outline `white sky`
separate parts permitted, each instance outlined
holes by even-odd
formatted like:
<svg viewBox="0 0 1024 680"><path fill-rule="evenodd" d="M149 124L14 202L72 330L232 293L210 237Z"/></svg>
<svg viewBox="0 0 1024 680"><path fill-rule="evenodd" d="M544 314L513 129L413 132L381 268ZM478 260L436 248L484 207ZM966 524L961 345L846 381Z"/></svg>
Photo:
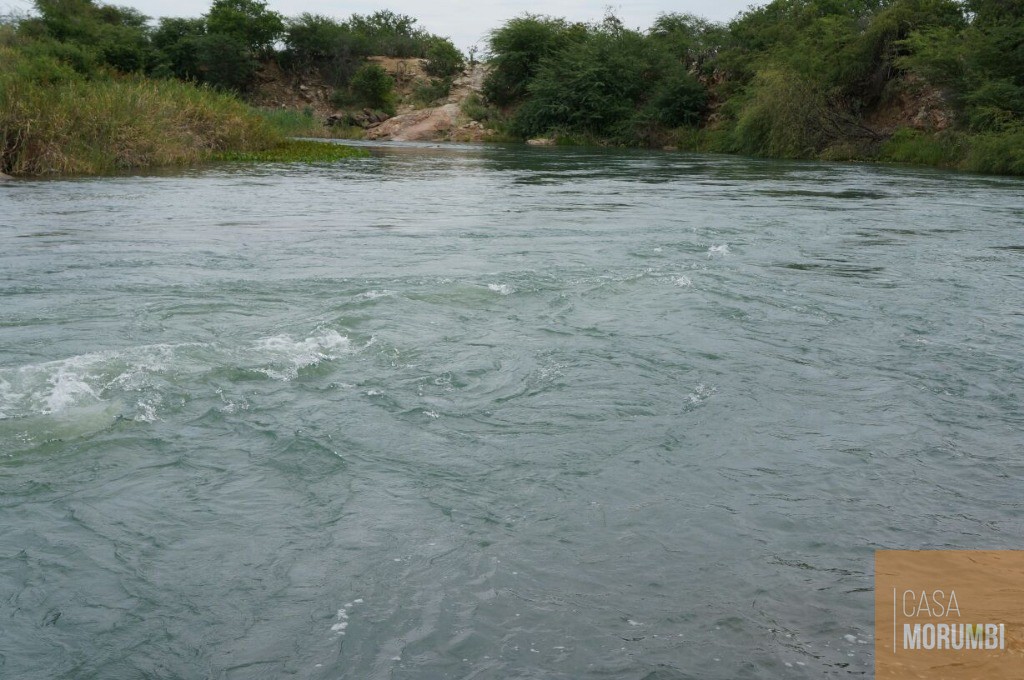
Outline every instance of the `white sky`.
<svg viewBox="0 0 1024 680"><path fill-rule="evenodd" d="M286 16L292 16L307 12L344 19L353 13L368 14L383 8L418 18L420 26L433 33L448 36L463 50L478 42L482 48L487 32L512 17L527 12L564 17L573 21L594 21L603 17L608 6L628 27L647 29L659 13L672 12L691 13L717 21L729 20L752 4L764 4L765 0L644 0L630 2L617 2L606 0L563 0L559 2L545 2L541 0L436 0L432 2L405 0L351 0L344 2L336 0L269 0L268 7ZM150 16L198 16L205 13L212 0L112 0L101 3L132 7ZM12 10L23 11L32 7L31 0L0 0L0 12Z"/></svg>

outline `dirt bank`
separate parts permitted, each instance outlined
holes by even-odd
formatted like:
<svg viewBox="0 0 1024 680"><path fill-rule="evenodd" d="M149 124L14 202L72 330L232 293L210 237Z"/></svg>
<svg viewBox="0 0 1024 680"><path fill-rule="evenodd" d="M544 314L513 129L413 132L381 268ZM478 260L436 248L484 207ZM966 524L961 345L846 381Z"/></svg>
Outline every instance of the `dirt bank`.
<svg viewBox="0 0 1024 680"><path fill-rule="evenodd" d="M425 106L416 102L415 90L432 80L424 70L425 60L372 57L368 61L379 64L395 80L395 91L399 102L396 115L381 122L371 120L366 123L365 135L368 139L407 141L479 141L494 133L462 113L463 104L470 96L481 92L487 68L480 63L469 67L455 79L448 97ZM254 105L271 108L286 108L312 111L316 117L325 123L333 117L343 119L353 112L336 108L331 102L332 88L315 73L296 74L287 72L272 62L261 67L256 88L249 98Z"/></svg>

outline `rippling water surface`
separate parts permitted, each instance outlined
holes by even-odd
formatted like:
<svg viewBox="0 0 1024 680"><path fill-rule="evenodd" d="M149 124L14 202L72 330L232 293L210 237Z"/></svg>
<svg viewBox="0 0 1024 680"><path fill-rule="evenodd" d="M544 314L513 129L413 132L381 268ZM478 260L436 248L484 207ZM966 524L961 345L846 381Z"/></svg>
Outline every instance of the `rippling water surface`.
<svg viewBox="0 0 1024 680"><path fill-rule="evenodd" d="M60 678L642 679L871 677L872 551L879 547L1019 548L1024 498L1024 182L1014 180L854 165L798 164L650 153L406 145L376 148L373 158L328 166L228 166L175 175L18 183L0 188L0 676L26 680Z"/></svg>

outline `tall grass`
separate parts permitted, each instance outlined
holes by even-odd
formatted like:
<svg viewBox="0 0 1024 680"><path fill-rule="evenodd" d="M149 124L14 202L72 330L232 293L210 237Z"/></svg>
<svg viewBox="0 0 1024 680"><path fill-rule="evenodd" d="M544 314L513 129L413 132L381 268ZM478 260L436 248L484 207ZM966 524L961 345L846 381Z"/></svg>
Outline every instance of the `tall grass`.
<svg viewBox="0 0 1024 680"><path fill-rule="evenodd" d="M930 134L917 130L906 128L900 128L886 141L881 150L880 159L886 161L939 167L956 168L961 163L965 153L965 136L951 131L940 134Z"/></svg>
<svg viewBox="0 0 1024 680"><path fill-rule="evenodd" d="M328 135L324 134L325 125L315 117L311 109L300 110L289 108L259 108L254 111L269 125L280 134L287 137L323 137Z"/></svg>
<svg viewBox="0 0 1024 680"><path fill-rule="evenodd" d="M270 125L272 129L280 135L287 138L356 139L364 139L365 131L362 127L340 123L330 126L314 115L313 111L307 108L302 110L285 108L255 108L254 112Z"/></svg>
<svg viewBox="0 0 1024 680"><path fill-rule="evenodd" d="M931 134L911 129L899 129L882 147L881 160L949 168L972 172L995 174L1024 175L1024 126L996 132L974 133L945 132Z"/></svg>
<svg viewBox="0 0 1024 680"><path fill-rule="evenodd" d="M810 82L790 72L768 69L758 73L744 99L737 100L739 111L732 134L730 151L759 156L801 158L814 157L825 143L824 122L826 105L822 94Z"/></svg>
<svg viewBox="0 0 1024 680"><path fill-rule="evenodd" d="M269 124L232 96L178 81L125 77L85 79L56 61L28 55L15 48L0 46L0 172L28 175L95 174L119 169L192 164L207 160L220 151L254 151L271 148L281 137Z"/></svg>
<svg viewBox="0 0 1024 680"><path fill-rule="evenodd" d="M962 168L974 172L1020 175L1024 176L1024 125L1010 130L972 135L971 144Z"/></svg>

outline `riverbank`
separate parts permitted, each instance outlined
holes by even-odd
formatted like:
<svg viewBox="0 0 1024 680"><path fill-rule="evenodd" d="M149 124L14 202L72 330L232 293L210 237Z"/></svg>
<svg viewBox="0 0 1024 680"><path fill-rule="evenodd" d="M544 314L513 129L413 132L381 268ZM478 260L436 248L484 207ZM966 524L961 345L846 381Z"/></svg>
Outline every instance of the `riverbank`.
<svg viewBox="0 0 1024 680"><path fill-rule="evenodd" d="M729 81L713 77L703 79L713 105L706 107L696 124L675 127L651 120L642 129L628 126L604 132L582 131L563 124L547 129L522 128L521 112L530 102L500 108L487 99L487 84L496 64L476 64L461 71L444 97L424 102L416 96L425 81L424 60L372 58L392 80L397 110L390 116L377 111L337 108L330 103L330 87L314 72L296 78L272 64L265 64L250 102L263 106L259 114L291 136L392 141L522 142L540 145L628 147L788 159L889 163L933 167L984 174L1024 175L1024 128L977 131L961 129L953 125L958 113L942 92L911 77L902 76L889 84L890 96L876 103L860 124L850 118L829 122L833 113L814 110L799 115L763 110L740 121L728 117ZM808 104L796 95L771 105L801 107Z"/></svg>
<svg viewBox="0 0 1024 680"><path fill-rule="evenodd" d="M228 21L226 4L214 3L209 13L197 19L161 18L156 25L134 11L85 1L72 6L42 4L37 17L0 18L0 172L16 175L94 174L125 169L197 164L223 155L253 157L273 151L287 137L357 138L403 141L531 141L542 144L622 146L786 159L904 163L991 174L1024 175L1024 62L1019 62L1012 38L1024 31L1024 13L986 5L971 11L957 2L918 7L898 0L853 4L844 11L820 0L792 4L781 0L751 8L724 25L681 13L661 15L648 30L627 29L614 14L589 24L537 14L515 17L489 33L487 61L464 57L449 40L419 28L414 18L383 11L342 21L309 14L287 19L256 3L248 15ZM343 152L315 150L314 157Z"/></svg>
<svg viewBox="0 0 1024 680"><path fill-rule="evenodd" d="M0 173L15 176L91 175L134 169L195 165L216 160L318 161L367 155L365 151L333 144L297 143L286 140L288 132L234 96L177 80L108 75L86 78L53 57L0 46Z"/></svg>
<svg viewBox="0 0 1024 680"><path fill-rule="evenodd" d="M814 154L750 154L736 150L726 131L711 129L669 131L665 148L698 153L719 153L768 157L783 159L807 159L824 161L890 163L946 169L972 173L1002 175L1024 175L1024 130L981 133L974 133L951 130L935 132L903 127L874 140L852 139L840 140L835 144ZM575 138L561 139L555 137L555 143L576 144Z"/></svg>

